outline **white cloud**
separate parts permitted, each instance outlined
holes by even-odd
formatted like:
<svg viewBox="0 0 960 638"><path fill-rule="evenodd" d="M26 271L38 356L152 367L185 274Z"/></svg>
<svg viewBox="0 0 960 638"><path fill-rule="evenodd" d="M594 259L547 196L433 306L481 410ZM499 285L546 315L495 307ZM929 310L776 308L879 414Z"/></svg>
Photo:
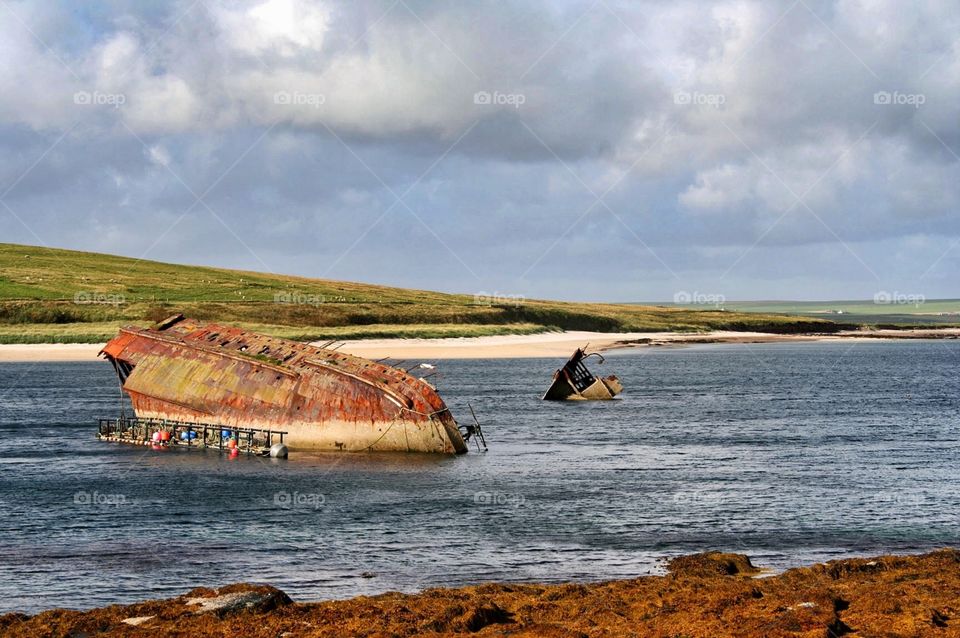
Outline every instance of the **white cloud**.
<svg viewBox="0 0 960 638"><path fill-rule="evenodd" d="M123 227L135 210L178 217L186 192L162 165L182 176L200 193L217 180L267 127L275 127L220 184L238 227L300 247L305 227L356 208L373 219L393 200L379 180L401 193L471 125L473 129L413 193L423 214L473 246L478 236L512 246L503 268L526 269L522 255L544 249L594 201L578 178L599 193L614 186L606 201L636 233L681 271L734 246L748 246L759 238L773 245L879 242L915 235L948 237L960 232L960 37L960 11L954 1L830 0L815 2L736 0L622 3L591 8L588 2L454 4L285 0L228 2L184 0L154 12L132 3L122 15L68 13L49 3L23 2L11 6L52 49L48 50L14 19L0 21L0 178L11 184L60 134L77 126L12 193L10 201L53 195L60 201L83 201L70 185L80 183L93 190L89 202L118 201L126 208L111 233L134 232ZM600 206L557 250L607 258L599 246L624 228ZM876 91L921 93L922 107L874 104ZM523 106L474 103L478 90L524 96ZM796 201L801 194L823 224L802 207L764 234ZM328 133L328 127L376 172L374 177ZM76 92L105 95L104 104L77 104ZM276 212L269 229L256 222L264 207ZM349 242L363 232L337 217ZM678 91L691 95L691 103L676 103ZM492 248L480 259L500 262ZM124 125L146 142L146 151Z"/></svg>
<svg viewBox="0 0 960 638"><path fill-rule="evenodd" d="M271 53L287 58L294 57L305 51L319 51L322 47L331 19L330 12L324 3L312 3L301 0L266 0L254 3L243 2L238 6L232 3L211 6L211 12L217 24L221 40L229 49L256 56Z"/></svg>

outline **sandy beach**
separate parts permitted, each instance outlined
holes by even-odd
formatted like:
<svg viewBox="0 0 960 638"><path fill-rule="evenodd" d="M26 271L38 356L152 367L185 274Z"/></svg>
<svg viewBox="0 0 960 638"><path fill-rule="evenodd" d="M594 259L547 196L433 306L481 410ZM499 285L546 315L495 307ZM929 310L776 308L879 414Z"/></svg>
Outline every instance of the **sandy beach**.
<svg viewBox="0 0 960 638"><path fill-rule="evenodd" d="M779 334L751 332L716 331L700 333L645 332L613 333L570 331L523 335L426 339L384 339L350 340L338 342L340 351L372 359L389 358L397 360L425 359L548 358L569 356L575 348L588 345L593 351L607 351L615 349L657 346L675 346L710 343L755 343L891 339L960 339L960 328L935 329L848 331L829 335L813 334ZM94 361L104 344L0 344L0 362L42 362Z"/></svg>

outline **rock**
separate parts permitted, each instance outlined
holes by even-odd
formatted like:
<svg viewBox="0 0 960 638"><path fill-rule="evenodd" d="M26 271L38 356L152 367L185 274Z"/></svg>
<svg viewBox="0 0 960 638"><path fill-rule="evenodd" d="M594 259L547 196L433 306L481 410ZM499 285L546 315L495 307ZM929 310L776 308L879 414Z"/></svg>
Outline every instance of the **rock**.
<svg viewBox="0 0 960 638"><path fill-rule="evenodd" d="M268 586L251 586L255 589L245 589L221 593L217 596L189 598L184 603L189 606L198 605L199 609L195 610L195 614L213 613L220 617L246 610L258 612L268 612L283 606L291 604L292 600L281 590Z"/></svg>
<svg viewBox="0 0 960 638"><path fill-rule="evenodd" d="M762 571L754 567L746 555L741 554L714 552L707 552L674 558L668 562L668 571L675 576L692 576L699 577L722 576L754 576Z"/></svg>
<svg viewBox="0 0 960 638"><path fill-rule="evenodd" d="M149 616L144 616L127 618L122 620L121 622L130 625L134 626L138 626L156 617L150 614Z"/></svg>

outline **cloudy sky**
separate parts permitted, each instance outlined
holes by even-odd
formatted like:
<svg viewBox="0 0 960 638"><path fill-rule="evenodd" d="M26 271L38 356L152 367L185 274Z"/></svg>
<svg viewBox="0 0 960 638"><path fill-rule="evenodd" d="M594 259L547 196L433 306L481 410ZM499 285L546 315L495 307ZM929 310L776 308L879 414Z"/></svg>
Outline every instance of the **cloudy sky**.
<svg viewBox="0 0 960 638"><path fill-rule="evenodd" d="M742 299L870 298L879 291L960 298L960 5L956 0L510 1L487 2L244 0L68 2L0 0L0 240L115 253L137 257L444 290L592 300L671 300L679 290Z"/></svg>

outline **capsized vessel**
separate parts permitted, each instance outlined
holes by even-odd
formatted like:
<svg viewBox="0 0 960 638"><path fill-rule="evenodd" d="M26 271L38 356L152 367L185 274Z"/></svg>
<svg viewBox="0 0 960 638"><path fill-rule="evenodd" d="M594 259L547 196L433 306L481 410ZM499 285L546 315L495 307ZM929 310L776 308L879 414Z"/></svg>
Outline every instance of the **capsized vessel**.
<svg viewBox="0 0 960 638"><path fill-rule="evenodd" d="M601 378L596 377L585 367L584 360L590 357L598 357L601 363L605 360L599 353L586 354L584 349L578 348L564 366L553 374L553 382L541 399L546 400L605 400L612 399L623 390L622 385L617 377L613 375Z"/></svg>
<svg viewBox="0 0 960 638"><path fill-rule="evenodd" d="M256 428L273 427L287 432L286 444L293 450L344 451L406 451L460 454L467 452L466 443L449 409L431 384L400 369L330 349L268 336L238 328L186 318L176 314L150 328L126 327L99 352L113 365L138 418L175 420L215 425Z"/></svg>

